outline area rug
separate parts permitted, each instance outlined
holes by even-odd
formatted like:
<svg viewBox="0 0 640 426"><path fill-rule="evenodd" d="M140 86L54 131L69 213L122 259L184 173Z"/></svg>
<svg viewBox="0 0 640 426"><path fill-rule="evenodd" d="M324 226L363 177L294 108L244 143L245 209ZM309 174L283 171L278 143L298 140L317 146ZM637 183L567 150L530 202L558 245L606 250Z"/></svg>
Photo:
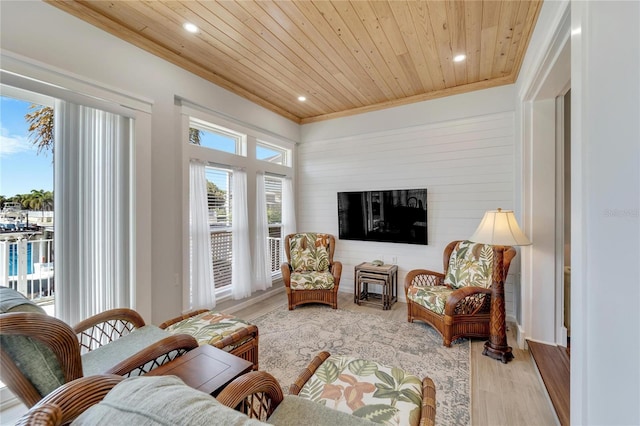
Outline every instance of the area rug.
<svg viewBox="0 0 640 426"><path fill-rule="evenodd" d="M412 323L389 320L375 315L330 308L316 305L306 305L289 312L284 304L280 308L250 321L259 327L259 357L260 369L270 373L280 382L285 394L298 375L319 352L326 351L336 355L350 355L372 360L386 365L399 367L421 378L427 376L431 377L436 387L437 404L436 423L442 425L470 425L470 340L460 339L447 348L442 346L442 337L428 325L418 322Z"/></svg>

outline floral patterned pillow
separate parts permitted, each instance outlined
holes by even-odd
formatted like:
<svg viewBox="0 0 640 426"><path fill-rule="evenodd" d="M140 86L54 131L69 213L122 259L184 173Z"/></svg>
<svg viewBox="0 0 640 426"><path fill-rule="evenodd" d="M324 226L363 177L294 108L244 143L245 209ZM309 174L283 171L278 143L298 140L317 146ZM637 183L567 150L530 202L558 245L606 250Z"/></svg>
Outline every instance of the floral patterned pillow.
<svg viewBox="0 0 640 426"><path fill-rule="evenodd" d="M388 367L372 361L344 356L331 356L320 365L312 377L308 380L300 391L299 396L338 410L378 423L389 425L418 425L420 420L422 396L422 381L417 377L395 367Z"/></svg>
<svg viewBox="0 0 640 426"><path fill-rule="evenodd" d="M329 237L327 234L305 233L293 235L290 241L291 265L294 271L298 272L307 271L316 271L323 272L329 270L329 254L328 250L329 244Z"/></svg>
<svg viewBox="0 0 640 426"><path fill-rule="evenodd" d="M494 254L493 247L489 245L475 243L468 241L461 241L452 252L449 261L449 265L445 275L444 284L456 289L468 286L473 286L487 288L491 287L493 276Z"/></svg>

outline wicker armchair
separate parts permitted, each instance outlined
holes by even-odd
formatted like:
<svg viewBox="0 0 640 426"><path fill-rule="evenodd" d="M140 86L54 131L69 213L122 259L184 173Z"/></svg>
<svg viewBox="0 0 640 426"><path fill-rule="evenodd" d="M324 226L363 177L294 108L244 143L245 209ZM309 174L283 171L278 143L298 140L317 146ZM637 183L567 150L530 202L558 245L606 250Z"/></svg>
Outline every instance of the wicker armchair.
<svg viewBox="0 0 640 426"><path fill-rule="evenodd" d="M492 246L472 243L468 241L453 241L446 246L443 257L445 274L423 269L410 270L405 277L405 292L408 314L408 321L421 320L433 326L443 337L443 345L449 347L454 340L460 337L478 337L487 338L490 334L490 315L492 275L494 262L494 250ZM515 248L509 247L504 253L503 276L506 276L512 259L516 254Z"/></svg>
<svg viewBox="0 0 640 426"><path fill-rule="evenodd" d="M2 301L5 313L0 314L0 379L27 407L31 407L43 397L61 385L86 375L98 373L107 373L125 376L139 375L175 358L198 346L194 338L185 334L171 335L152 326L146 326L139 314L129 309L116 309L105 312L83 321L73 328L60 320L49 316L39 307L16 292L3 288ZM7 308L8 297L13 298L11 307Z"/></svg>
<svg viewBox="0 0 640 426"><path fill-rule="evenodd" d="M308 303L323 303L337 310L337 295L342 269L342 263L333 260L335 248L335 239L333 235L317 233L300 233L287 235L284 242L287 261L281 264L281 271L288 298L288 309L292 311L296 306Z"/></svg>

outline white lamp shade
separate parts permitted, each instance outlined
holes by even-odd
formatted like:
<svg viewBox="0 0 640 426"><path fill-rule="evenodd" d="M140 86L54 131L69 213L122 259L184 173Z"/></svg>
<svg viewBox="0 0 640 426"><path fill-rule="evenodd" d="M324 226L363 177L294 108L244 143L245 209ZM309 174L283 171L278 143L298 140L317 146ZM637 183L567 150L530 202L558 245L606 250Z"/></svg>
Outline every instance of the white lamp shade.
<svg viewBox="0 0 640 426"><path fill-rule="evenodd" d="M479 226L469 240L473 242L501 246L517 246L530 245L531 243L519 226L517 222L513 211L499 209L492 211L487 211L484 216Z"/></svg>

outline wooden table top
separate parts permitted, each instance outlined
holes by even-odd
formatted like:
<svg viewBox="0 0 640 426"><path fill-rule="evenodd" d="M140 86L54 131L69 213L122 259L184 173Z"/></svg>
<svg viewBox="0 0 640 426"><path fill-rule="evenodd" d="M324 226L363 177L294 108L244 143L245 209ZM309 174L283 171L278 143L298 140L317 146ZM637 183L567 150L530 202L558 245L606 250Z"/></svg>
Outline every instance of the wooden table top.
<svg viewBox="0 0 640 426"><path fill-rule="evenodd" d="M203 345L170 362L152 370L145 375L151 376L170 375L178 376L189 386L215 396L220 391L229 383L239 376L252 370L252 363L222 350L209 345Z"/></svg>

